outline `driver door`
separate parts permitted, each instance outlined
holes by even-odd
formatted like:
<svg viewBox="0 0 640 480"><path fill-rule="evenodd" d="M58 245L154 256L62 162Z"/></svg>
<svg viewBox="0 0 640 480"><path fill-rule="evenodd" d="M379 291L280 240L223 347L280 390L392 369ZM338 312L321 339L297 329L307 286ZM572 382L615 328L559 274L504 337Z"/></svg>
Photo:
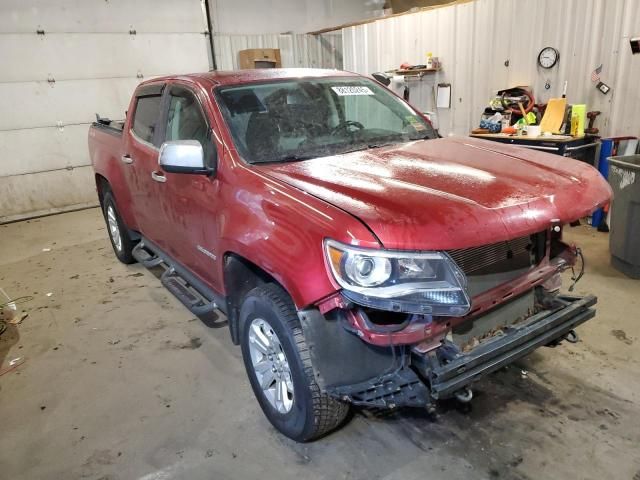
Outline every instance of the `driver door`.
<svg viewBox="0 0 640 480"><path fill-rule="evenodd" d="M163 230L166 236L165 249L170 255L215 290L220 291L221 287L213 275L215 263L218 259L216 250L218 194L219 182L215 175L198 175L182 173L171 173L163 171L160 186L161 193L160 200L161 218L164 223ZM163 142L182 140L196 140L203 146L205 166L215 170L217 155L216 146L213 141L212 125L203 107L203 102L193 90L186 85L174 84L167 89L163 114L164 137Z"/></svg>

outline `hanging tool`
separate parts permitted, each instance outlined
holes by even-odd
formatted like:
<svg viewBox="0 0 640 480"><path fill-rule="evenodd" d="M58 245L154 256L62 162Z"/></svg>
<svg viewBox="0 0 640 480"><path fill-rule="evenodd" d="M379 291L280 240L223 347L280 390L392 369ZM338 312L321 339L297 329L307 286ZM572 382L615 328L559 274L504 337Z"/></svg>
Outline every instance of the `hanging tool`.
<svg viewBox="0 0 640 480"><path fill-rule="evenodd" d="M499 91L498 90L497 97L504 111L509 111L513 113L521 114L522 113L518 104L522 104L525 114L530 112L533 108L535 104L535 100L532 93L528 87L515 87Z"/></svg>
<svg viewBox="0 0 640 480"><path fill-rule="evenodd" d="M518 102L518 106L523 119L525 124L529 126L529 122L527 118L527 113L526 113L524 108L522 102Z"/></svg>
<svg viewBox="0 0 640 480"><path fill-rule="evenodd" d="M592 135L598 134L599 130L599 129L594 127L595 119L596 121L597 116L601 114L601 112L599 111L591 111L587 113L587 117L589 121L588 126L585 130L584 130L586 134L594 134Z"/></svg>

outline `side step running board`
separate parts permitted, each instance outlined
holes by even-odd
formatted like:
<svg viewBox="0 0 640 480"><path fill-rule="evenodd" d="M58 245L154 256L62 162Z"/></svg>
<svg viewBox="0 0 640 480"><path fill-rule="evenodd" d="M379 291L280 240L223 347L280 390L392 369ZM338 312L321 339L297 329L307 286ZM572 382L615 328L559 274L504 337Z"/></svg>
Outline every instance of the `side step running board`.
<svg viewBox="0 0 640 480"><path fill-rule="evenodd" d="M152 268L159 265L163 263L163 259L155 254L150 252L146 250L143 240L136 245L132 251L132 256L140 263L147 268Z"/></svg>
<svg viewBox="0 0 640 480"><path fill-rule="evenodd" d="M202 295L184 279L177 274L173 267L169 267L162 275L160 279L162 284L175 296L195 315L202 315L214 311L217 307L216 303L207 299Z"/></svg>
<svg viewBox="0 0 640 480"><path fill-rule="evenodd" d="M217 297L196 279L185 269L173 261L169 256L164 254L160 249L144 238L132 250L133 257L141 264L147 268L161 266L165 269L160 278L161 283L197 317L214 311L220 307L214 299Z"/></svg>

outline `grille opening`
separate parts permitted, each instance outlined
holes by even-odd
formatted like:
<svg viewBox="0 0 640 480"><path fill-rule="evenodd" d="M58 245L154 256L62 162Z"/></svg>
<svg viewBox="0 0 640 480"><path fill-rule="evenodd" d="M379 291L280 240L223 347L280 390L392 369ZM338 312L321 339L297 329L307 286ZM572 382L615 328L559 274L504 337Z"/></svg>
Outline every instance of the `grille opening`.
<svg viewBox="0 0 640 480"><path fill-rule="evenodd" d="M471 248L451 250L447 252L464 273L469 276L483 275L508 272L534 266L544 254L544 231L538 234L523 236L510 240ZM543 237L541 242L539 236Z"/></svg>
<svg viewBox="0 0 640 480"><path fill-rule="evenodd" d="M401 325L408 322L413 314L400 313L366 308L362 308L361 312L365 315L365 319L375 325L385 326L392 325Z"/></svg>
<svg viewBox="0 0 640 480"><path fill-rule="evenodd" d="M567 244L562 241L561 238L553 237L552 236L550 244L550 258L552 259L556 257L562 253L568 248L569 248Z"/></svg>

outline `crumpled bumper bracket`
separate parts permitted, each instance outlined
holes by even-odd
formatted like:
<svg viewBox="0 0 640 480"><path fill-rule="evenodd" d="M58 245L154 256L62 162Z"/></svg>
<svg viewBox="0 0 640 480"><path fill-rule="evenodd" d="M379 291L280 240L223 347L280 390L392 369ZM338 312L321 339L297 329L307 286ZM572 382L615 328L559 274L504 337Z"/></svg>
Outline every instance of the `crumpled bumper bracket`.
<svg viewBox="0 0 640 480"><path fill-rule="evenodd" d="M398 406L421 407L429 407L433 402L428 388L412 370L406 367L402 367L392 372L387 373L369 381L362 382L358 384L329 388L328 393L333 396L356 405L362 405L370 407L387 408L394 408Z"/></svg>
<svg viewBox="0 0 640 480"><path fill-rule="evenodd" d="M302 311L300 315L304 333L309 345L317 381L329 395L357 405L382 408L409 406L431 408L437 400L454 396L479 378L509 364L542 346L557 344L579 325L595 316L595 310L591 307L597 303L596 296L590 295L585 297L565 296L555 297L555 306L535 314L524 323L503 330L504 334L493 338L481 344L468 353L462 353L457 346L446 340L437 350L421 353L407 346L377 347L362 341L355 335L346 332L338 319L325 319L318 310Z"/></svg>
<svg viewBox="0 0 640 480"><path fill-rule="evenodd" d="M566 302L566 306L556 310L539 312L524 325L513 327L505 334L477 347L467 354L458 354L448 363L430 368L427 374L430 379L431 394L433 398L438 399L450 397L475 380L508 364L538 348L546 345L564 336L579 325L595 316L595 310L590 308L598 302L594 294L583 297L559 296L560 301Z"/></svg>

